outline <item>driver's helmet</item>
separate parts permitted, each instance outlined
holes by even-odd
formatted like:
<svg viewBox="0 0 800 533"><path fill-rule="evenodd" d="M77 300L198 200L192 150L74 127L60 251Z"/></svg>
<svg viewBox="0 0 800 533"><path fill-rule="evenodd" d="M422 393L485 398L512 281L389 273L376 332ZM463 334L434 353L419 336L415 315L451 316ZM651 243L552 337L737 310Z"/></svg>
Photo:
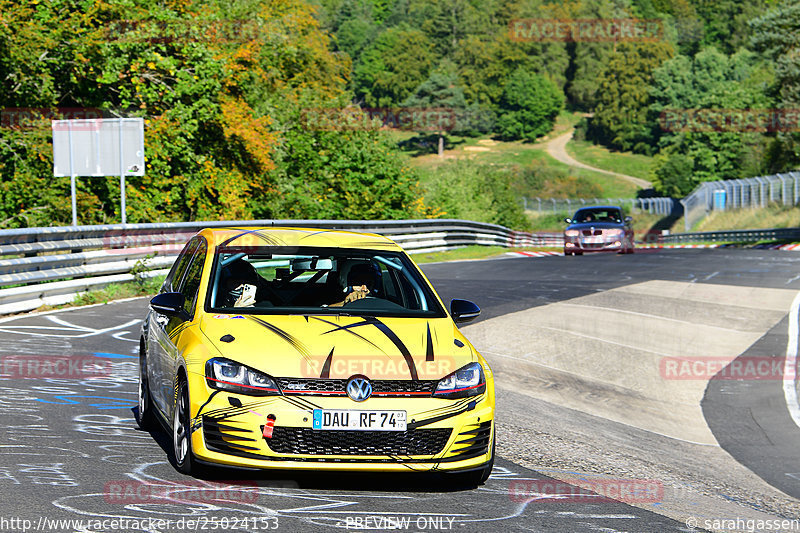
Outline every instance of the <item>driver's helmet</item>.
<svg viewBox="0 0 800 533"><path fill-rule="evenodd" d="M239 258L222 268L220 280L220 286L224 291L227 305L232 305L242 293L241 285L245 284L259 286L258 282L260 277L254 267L250 263L243 259Z"/></svg>
<svg viewBox="0 0 800 533"><path fill-rule="evenodd" d="M352 265L347 275L346 290L354 286L366 285L372 295L378 295L382 287L381 280L381 272L379 267L372 262L360 262Z"/></svg>

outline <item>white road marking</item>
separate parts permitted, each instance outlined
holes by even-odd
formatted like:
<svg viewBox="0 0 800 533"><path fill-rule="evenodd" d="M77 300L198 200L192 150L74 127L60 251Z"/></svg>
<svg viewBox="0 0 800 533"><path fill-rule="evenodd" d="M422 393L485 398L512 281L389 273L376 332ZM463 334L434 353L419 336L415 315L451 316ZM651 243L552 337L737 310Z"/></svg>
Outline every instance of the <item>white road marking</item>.
<svg viewBox="0 0 800 533"><path fill-rule="evenodd" d="M786 404L790 415L795 424L800 428L800 407L798 400L796 381L797 358L798 352L798 309L800 306L800 293L798 293L791 305L789 316L788 337L788 341L783 376L783 387Z"/></svg>
<svg viewBox="0 0 800 533"><path fill-rule="evenodd" d="M71 323L57 317L47 316L46 318L57 325L44 325L36 326L18 325L0 326L0 332L12 333L42 337L83 338L119 330L141 323L141 319L133 319L123 324L107 328L99 329L95 329ZM75 333L74 335L41 332L41 330L48 331L67 331Z"/></svg>

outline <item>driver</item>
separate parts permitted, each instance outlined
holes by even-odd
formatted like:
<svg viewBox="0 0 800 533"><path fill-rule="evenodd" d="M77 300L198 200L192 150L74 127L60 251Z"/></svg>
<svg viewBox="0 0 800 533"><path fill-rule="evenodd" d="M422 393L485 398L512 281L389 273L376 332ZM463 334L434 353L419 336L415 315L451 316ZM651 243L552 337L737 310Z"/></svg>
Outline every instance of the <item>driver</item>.
<svg viewBox="0 0 800 533"><path fill-rule="evenodd" d="M251 264L245 260L240 258L225 266L222 272L221 285L225 292L225 307L249 307L254 305L256 301L256 293L264 281Z"/></svg>
<svg viewBox="0 0 800 533"><path fill-rule="evenodd" d="M352 266L347 277L347 286L345 289L346 295L343 301L331 304L330 307L339 307L351 302L370 296L377 296L378 274L376 267L370 263L359 263Z"/></svg>

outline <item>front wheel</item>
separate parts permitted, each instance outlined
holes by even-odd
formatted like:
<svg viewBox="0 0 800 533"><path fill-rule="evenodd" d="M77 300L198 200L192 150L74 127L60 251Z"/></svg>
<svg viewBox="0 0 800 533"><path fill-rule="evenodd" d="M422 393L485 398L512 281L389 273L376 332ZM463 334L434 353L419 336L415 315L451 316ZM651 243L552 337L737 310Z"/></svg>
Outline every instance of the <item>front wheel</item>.
<svg viewBox="0 0 800 533"><path fill-rule="evenodd" d="M139 375L138 400L138 406L136 416L136 421L140 428L144 430L149 430L154 427L155 417L149 387L146 360L146 354L144 350L140 350Z"/></svg>
<svg viewBox="0 0 800 533"><path fill-rule="evenodd" d="M197 471L197 466L194 460L191 445L191 425L188 382L184 378L180 378L178 386L178 393L174 410L173 431L173 450L177 469L184 474L191 475Z"/></svg>

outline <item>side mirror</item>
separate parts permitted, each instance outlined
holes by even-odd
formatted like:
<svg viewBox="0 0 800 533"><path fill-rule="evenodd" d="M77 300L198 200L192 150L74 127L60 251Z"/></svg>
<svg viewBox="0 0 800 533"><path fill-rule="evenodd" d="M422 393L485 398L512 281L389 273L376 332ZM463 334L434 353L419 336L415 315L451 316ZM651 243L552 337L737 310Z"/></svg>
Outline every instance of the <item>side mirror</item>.
<svg viewBox="0 0 800 533"><path fill-rule="evenodd" d="M563 220L567 223L570 224L572 223L572 219L568 217Z"/></svg>
<svg viewBox="0 0 800 533"><path fill-rule="evenodd" d="M189 318L183 307L185 302L185 298L181 293L175 292L168 292L166 293L161 293L150 300L150 307L155 311L163 315L185 319Z"/></svg>
<svg viewBox="0 0 800 533"><path fill-rule="evenodd" d="M632 223L633 220L631 216L626 216L624 219L625 222L628 223Z"/></svg>
<svg viewBox="0 0 800 533"><path fill-rule="evenodd" d="M468 300L456 299L452 299L450 306L450 313L456 323L466 323L478 317L480 313L480 308L474 303Z"/></svg>

